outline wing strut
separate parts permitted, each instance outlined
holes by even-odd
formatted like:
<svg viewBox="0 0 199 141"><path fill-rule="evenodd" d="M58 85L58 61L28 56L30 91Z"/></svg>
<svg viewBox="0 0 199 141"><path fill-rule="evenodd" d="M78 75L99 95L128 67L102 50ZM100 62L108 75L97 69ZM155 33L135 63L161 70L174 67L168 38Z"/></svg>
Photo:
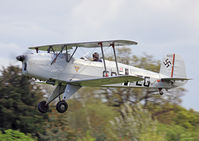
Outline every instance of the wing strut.
<svg viewBox="0 0 199 141"><path fill-rule="evenodd" d="M116 55L115 46L114 42L111 44L110 45L112 46L114 54L115 61L116 65L117 73L119 76L119 72L117 59Z"/></svg>
<svg viewBox="0 0 199 141"><path fill-rule="evenodd" d="M51 63L51 65L55 63L57 58L62 52L64 48L64 46L63 46L60 52L59 52Z"/></svg>
<svg viewBox="0 0 199 141"><path fill-rule="evenodd" d="M97 43L100 45L103 59L104 66L105 72L105 76L106 78L108 74L107 73L106 65L105 60L103 48L103 46L102 42Z"/></svg>
<svg viewBox="0 0 199 141"><path fill-rule="evenodd" d="M69 57L68 53L68 49L67 45L64 45L66 52L66 59L65 57L66 61L67 63L68 61L68 55Z"/></svg>
<svg viewBox="0 0 199 141"><path fill-rule="evenodd" d="M54 50L52 45L50 45L47 51L49 54L51 50L55 53L55 50Z"/></svg>
<svg viewBox="0 0 199 141"><path fill-rule="evenodd" d="M76 47L72 54L68 60L69 63L75 53L78 47L76 45Z"/></svg>
<svg viewBox="0 0 199 141"><path fill-rule="evenodd" d="M51 63L51 65L55 63L59 55L63 52L64 48L66 48L66 61L69 62L70 62L70 61L75 53L78 47L76 45L76 47L71 56L70 57L69 59L68 56L68 49L66 45L63 45L61 50L56 56Z"/></svg>

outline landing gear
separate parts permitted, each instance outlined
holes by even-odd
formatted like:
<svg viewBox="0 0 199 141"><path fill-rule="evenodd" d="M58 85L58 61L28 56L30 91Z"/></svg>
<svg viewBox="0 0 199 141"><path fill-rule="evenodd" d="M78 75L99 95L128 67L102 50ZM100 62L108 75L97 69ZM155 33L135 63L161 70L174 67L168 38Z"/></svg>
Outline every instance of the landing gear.
<svg viewBox="0 0 199 141"><path fill-rule="evenodd" d="M49 96L47 101L41 101L38 105L38 109L41 113L45 113L48 112L49 106L49 105L55 98L59 97L59 101L56 106L57 111L60 113L64 113L68 108L68 104L64 101L70 98L69 97L73 95L73 94L82 87L79 86L67 84L68 85L62 85L62 83L59 83L51 95ZM63 100L61 100L60 96L63 92L64 93L63 96Z"/></svg>
<svg viewBox="0 0 199 141"><path fill-rule="evenodd" d="M63 101L59 101L56 106L57 111L60 113L65 113L63 112L67 111L68 107L68 104L64 101L66 100L61 100ZM41 101L38 105L38 109L41 113L45 113L48 112L49 108L49 106L46 101Z"/></svg>
<svg viewBox="0 0 199 141"><path fill-rule="evenodd" d="M68 107L68 104L63 100L61 101L59 101L56 106L57 111L60 113L65 113L63 112L67 111Z"/></svg>
<svg viewBox="0 0 199 141"><path fill-rule="evenodd" d="M159 94L162 95L164 94L162 90L162 88L157 89L159 90Z"/></svg>
<svg viewBox="0 0 199 141"><path fill-rule="evenodd" d="M49 106L50 105L46 104L46 101L41 101L38 105L38 109L41 113L45 113L48 112Z"/></svg>

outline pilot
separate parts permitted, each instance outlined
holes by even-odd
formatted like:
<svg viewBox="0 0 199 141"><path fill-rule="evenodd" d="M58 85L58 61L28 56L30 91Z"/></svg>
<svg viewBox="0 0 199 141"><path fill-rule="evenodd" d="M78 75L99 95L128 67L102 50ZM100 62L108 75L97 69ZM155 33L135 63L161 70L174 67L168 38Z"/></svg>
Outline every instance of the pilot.
<svg viewBox="0 0 199 141"><path fill-rule="evenodd" d="M96 51L93 55L93 61L96 61L101 62L103 61L99 59L99 55Z"/></svg>

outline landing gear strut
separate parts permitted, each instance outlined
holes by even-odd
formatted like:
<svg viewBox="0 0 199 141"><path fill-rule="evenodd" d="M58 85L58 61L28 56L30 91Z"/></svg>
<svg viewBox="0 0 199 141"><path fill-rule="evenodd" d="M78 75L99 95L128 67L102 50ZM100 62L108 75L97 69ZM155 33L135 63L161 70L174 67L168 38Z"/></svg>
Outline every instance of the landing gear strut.
<svg viewBox="0 0 199 141"><path fill-rule="evenodd" d="M46 101L41 101L38 105L38 109L41 113L45 113L48 112L49 106L50 105L46 104Z"/></svg>
<svg viewBox="0 0 199 141"><path fill-rule="evenodd" d="M66 100L61 100L63 101L59 101L56 106L57 111L60 113L65 113L63 112L67 111L68 107L68 104L64 101Z"/></svg>

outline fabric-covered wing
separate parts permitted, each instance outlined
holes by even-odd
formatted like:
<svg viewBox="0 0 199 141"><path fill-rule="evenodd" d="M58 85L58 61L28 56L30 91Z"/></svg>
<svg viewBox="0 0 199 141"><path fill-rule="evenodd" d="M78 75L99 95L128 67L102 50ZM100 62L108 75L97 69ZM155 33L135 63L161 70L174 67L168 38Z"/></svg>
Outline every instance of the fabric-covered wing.
<svg viewBox="0 0 199 141"><path fill-rule="evenodd" d="M67 44L54 44L52 45L46 45L33 47L29 47L29 49L36 49L44 51L48 51L49 47L53 47L53 50L56 51L61 51L62 50L62 46L63 47ZM72 47L67 46L67 49L72 49Z"/></svg>
<svg viewBox="0 0 199 141"><path fill-rule="evenodd" d="M72 47L79 47L92 48L96 48L101 46L102 43L103 47L108 47L112 45L113 43L115 47L116 46L120 46L135 45L138 43L133 41L127 40L110 40L108 41L102 41L86 42L75 43L59 44L45 45L43 46L29 47L29 49L36 49L46 51L50 48L48 47L54 47L52 48L56 51L61 51L64 46L67 46L67 49L72 49Z"/></svg>
<svg viewBox="0 0 199 141"><path fill-rule="evenodd" d="M135 76L129 76L125 75L123 76L119 76L109 77L105 77L96 79L82 80L68 82L69 84L76 85L84 86L95 87L99 87L104 85L113 84L128 82L132 82L139 81L143 80L143 78Z"/></svg>

